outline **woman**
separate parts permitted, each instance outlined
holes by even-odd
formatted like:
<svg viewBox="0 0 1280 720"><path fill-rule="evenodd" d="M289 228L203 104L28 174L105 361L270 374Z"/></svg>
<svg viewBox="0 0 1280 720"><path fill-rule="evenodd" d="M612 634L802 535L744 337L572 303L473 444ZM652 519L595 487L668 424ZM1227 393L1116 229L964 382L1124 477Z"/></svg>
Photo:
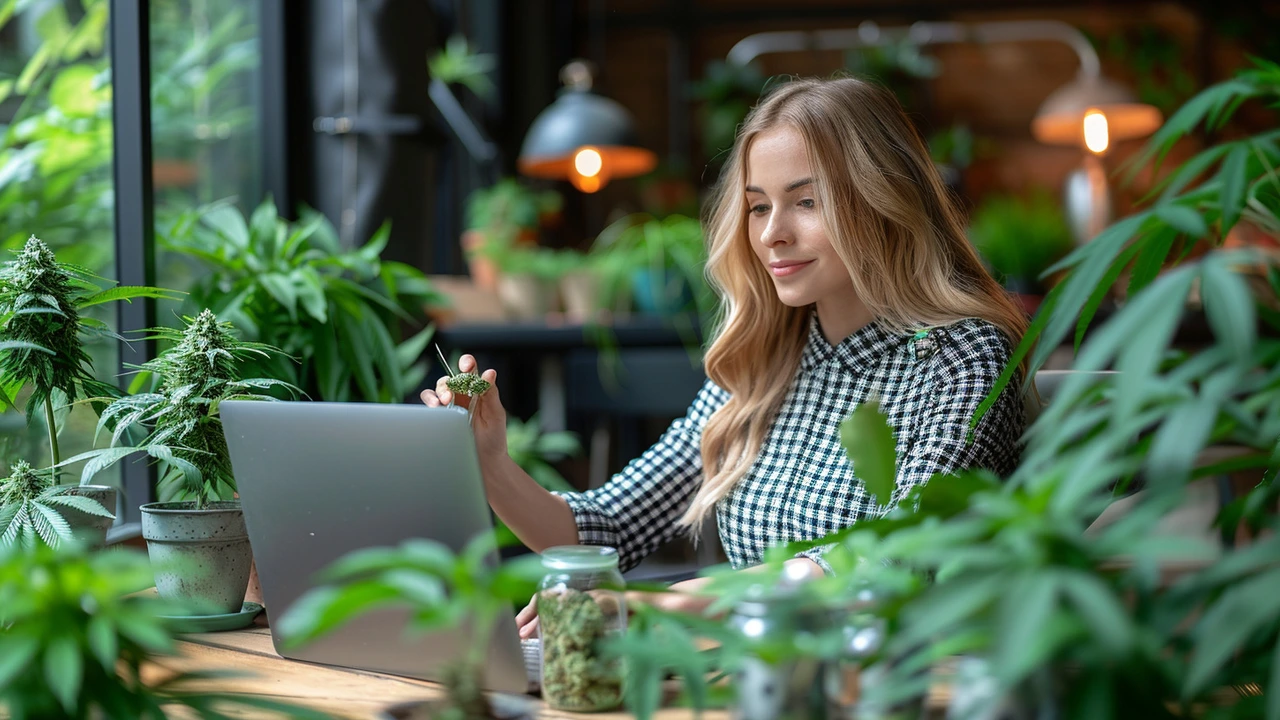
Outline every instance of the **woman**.
<svg viewBox="0 0 1280 720"><path fill-rule="evenodd" d="M965 236L964 223L930 159L927 148L891 94L873 84L849 79L790 81L765 98L743 123L708 214L709 278L723 300L723 318L704 357L708 380L684 418L676 420L660 441L600 489L582 493L551 493L541 488L506 456L504 414L492 369L482 373L495 387L475 401L473 422L488 498L497 515L532 549L579 543L615 546L625 571L672 537L695 530L714 511L725 551L735 569L758 565L768 547L821 537L884 512L937 473L980 466L1004 474L1015 466L1024 420L1017 392L1006 392L967 439L971 416L997 379L1026 328L1026 317L985 270ZM875 398L895 429L899 464L896 491L885 505L868 495L840 445L838 427L858 404ZM789 561L788 572L815 574L829 570L820 547ZM432 407L452 400L442 381L422 397ZM700 608L706 600L678 594L669 607ZM533 634L533 613L530 607L520 614L523 635ZM461 370L475 370L474 358L462 356ZM698 579L675 589L697 589Z"/></svg>

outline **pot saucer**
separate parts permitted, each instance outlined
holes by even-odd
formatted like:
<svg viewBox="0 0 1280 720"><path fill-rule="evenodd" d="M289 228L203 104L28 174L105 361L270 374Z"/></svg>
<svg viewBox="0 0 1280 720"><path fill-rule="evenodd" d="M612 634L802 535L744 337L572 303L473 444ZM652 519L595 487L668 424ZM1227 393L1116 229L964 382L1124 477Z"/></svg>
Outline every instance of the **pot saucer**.
<svg viewBox="0 0 1280 720"><path fill-rule="evenodd" d="M263 609L262 605L252 602L244 602L242 608L239 612L222 614L186 616L161 616L175 632L186 633L217 632L242 629L251 626L254 620Z"/></svg>

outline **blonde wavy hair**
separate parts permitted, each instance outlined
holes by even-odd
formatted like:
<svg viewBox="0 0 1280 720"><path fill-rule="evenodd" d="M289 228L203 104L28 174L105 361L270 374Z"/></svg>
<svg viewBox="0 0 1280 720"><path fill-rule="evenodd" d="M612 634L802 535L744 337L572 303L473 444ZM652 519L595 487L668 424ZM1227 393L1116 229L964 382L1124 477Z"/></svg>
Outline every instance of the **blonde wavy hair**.
<svg viewBox="0 0 1280 720"><path fill-rule="evenodd" d="M795 129L805 141L826 234L850 274L857 295L881 326L896 333L943 325L967 318L982 318L999 327L1015 347L1027 329L1027 316L985 269L966 236L964 218L932 162L926 145L894 97L881 87L851 77L828 80L799 79L781 85L755 107L741 126L704 220L709 243L708 278L722 298L720 323L704 358L708 377L731 394L731 399L708 419L702 435L703 483L681 521L696 532L707 515L732 491L755 459L796 372L807 337L811 309L787 307L778 298L772 281L751 247L747 229L746 160L753 140L761 133L783 125Z"/></svg>

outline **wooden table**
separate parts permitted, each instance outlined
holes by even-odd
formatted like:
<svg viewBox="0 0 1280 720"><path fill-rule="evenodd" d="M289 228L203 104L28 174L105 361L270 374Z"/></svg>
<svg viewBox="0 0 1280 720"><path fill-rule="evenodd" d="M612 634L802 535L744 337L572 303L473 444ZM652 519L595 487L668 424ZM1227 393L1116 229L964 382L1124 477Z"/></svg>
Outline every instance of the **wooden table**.
<svg viewBox="0 0 1280 720"><path fill-rule="evenodd" d="M370 719L389 706L404 702L441 698L444 690L436 683L368 671L338 668L286 659L275 653L269 630L263 625L239 631L187 635L179 644L180 655L159 661L161 668L176 671L216 670L244 672L246 676L202 682L191 687L258 696L313 708L342 718ZM534 701L540 718L594 718L600 720L617 720L631 717L623 712L584 715L547 709L540 701ZM669 719L694 717L691 710L671 708L661 711L656 717ZM710 720L718 720L729 717L726 711L708 711L701 716Z"/></svg>

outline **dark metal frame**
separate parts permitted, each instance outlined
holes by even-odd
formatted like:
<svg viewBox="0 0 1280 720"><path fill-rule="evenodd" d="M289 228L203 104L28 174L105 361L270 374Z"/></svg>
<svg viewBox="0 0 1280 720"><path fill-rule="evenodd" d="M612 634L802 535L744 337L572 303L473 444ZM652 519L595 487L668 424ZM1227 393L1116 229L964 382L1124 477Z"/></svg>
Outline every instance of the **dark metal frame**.
<svg viewBox="0 0 1280 720"><path fill-rule="evenodd" d="M145 0L113 0L110 4L110 47L113 84L113 159L115 200L115 241L117 277L121 285L153 285L155 280L153 172L151 134L149 1ZM140 522L139 506L154 500L155 470L152 464L144 462L122 462L121 488L124 501L118 523ZM118 331L127 337L136 337L139 331L155 326L155 303L149 299L128 303L118 303ZM132 340L119 346L121 369L130 364L141 364L155 355L154 342ZM128 383L127 375L122 374L122 383Z"/></svg>
<svg viewBox="0 0 1280 720"><path fill-rule="evenodd" d="M274 0L259 4L261 74L259 103L260 145L264 190L273 198L281 215L288 218L295 217L297 203L296 186L292 179L294 147L298 140L291 128L290 103L296 83L289 82L291 72L297 65L290 57L296 57L297 43L292 42L287 19L296 9L292 0Z"/></svg>

